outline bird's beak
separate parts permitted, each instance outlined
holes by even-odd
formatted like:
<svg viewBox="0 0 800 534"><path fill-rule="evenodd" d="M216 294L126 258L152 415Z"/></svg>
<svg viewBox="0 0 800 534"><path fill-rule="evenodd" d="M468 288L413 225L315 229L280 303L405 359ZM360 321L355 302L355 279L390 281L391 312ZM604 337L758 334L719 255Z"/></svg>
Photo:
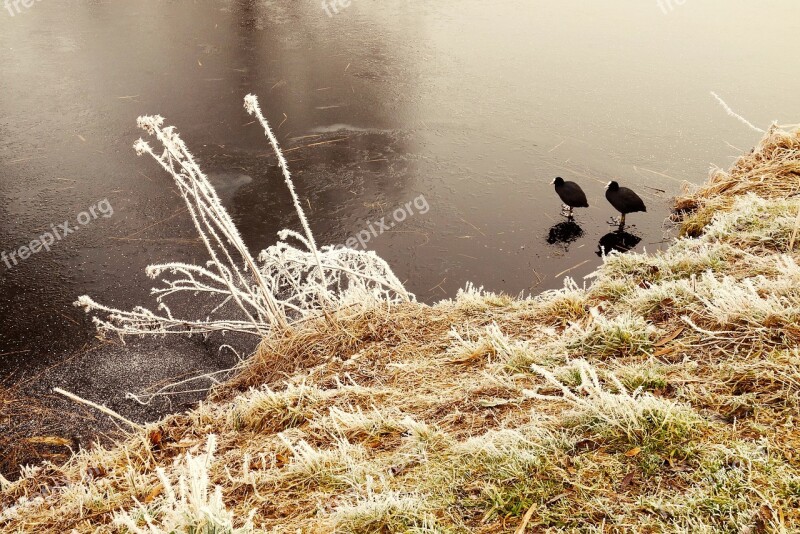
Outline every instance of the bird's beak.
<svg viewBox="0 0 800 534"><path fill-rule="evenodd" d="M552 186L555 182L555 179L553 179L550 183Z"/></svg>
<svg viewBox="0 0 800 534"><path fill-rule="evenodd" d="M605 186L605 189L608 189L610 187L611 183L612 182L608 182Z"/></svg>

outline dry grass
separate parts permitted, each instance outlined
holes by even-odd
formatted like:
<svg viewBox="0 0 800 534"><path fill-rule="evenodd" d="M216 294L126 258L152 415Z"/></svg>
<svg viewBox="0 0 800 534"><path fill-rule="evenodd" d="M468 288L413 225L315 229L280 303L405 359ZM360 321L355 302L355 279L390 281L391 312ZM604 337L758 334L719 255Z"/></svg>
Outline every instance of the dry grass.
<svg viewBox="0 0 800 534"><path fill-rule="evenodd" d="M609 257L586 291L573 285L526 300L466 290L455 299L431 307L412 303L336 316L336 323L309 323L265 341L259 353L234 381L215 391L210 401L187 413L168 418L112 448L84 451L65 464L30 469L0 493L0 528L13 532L123 532L145 527L145 516L159 528L198 532L510 532L529 514L527 532L797 532L800 526L800 434L795 427L800 395L800 256L787 247L792 217L800 208L800 198L793 197L800 167L799 134L772 131L753 153L690 197L679 200L694 238L683 238L659 254ZM196 465L213 433L217 450L202 468ZM181 480L198 482L178 492Z"/></svg>
<svg viewBox="0 0 800 534"><path fill-rule="evenodd" d="M79 441L86 441L69 429L83 428L88 420L94 422L94 418L81 407L73 408L68 414L56 409L46 403L47 399L32 396L27 389L28 381L9 384L0 381L0 452L0 477L14 478L19 475L20 465L36 464L45 461L64 463L79 446Z"/></svg>
<svg viewBox="0 0 800 534"><path fill-rule="evenodd" d="M762 141L749 153L740 157L729 171L714 168L707 183L703 186L694 190L687 188L683 195L676 199L676 210L680 213L689 211L689 216L681 215L681 230L684 235L698 236L717 212L729 210L737 197L750 193L766 199L785 198L796 195L800 192L800 138L795 130L786 132L773 125L767 133Z"/></svg>

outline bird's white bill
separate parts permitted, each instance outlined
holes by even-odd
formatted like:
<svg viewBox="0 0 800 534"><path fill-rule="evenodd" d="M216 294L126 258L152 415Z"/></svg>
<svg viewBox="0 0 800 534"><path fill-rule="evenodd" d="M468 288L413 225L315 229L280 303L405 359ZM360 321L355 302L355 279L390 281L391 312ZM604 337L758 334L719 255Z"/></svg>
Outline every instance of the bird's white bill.
<svg viewBox="0 0 800 534"><path fill-rule="evenodd" d="M605 186L605 189L608 189L610 187L611 183L610 181L609 184L608 182Z"/></svg>
<svg viewBox="0 0 800 534"><path fill-rule="evenodd" d="M553 179L550 183L551 185L555 184L556 179Z"/></svg>

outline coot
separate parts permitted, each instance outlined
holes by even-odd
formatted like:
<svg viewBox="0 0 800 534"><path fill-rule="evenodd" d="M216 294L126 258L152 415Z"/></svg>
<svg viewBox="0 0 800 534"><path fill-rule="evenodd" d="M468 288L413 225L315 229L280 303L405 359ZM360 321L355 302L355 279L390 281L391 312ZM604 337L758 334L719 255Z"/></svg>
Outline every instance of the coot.
<svg viewBox="0 0 800 534"><path fill-rule="evenodd" d="M579 185L574 182L569 181L565 181L560 177L556 177L551 184L555 184L555 190L564 204L564 210L567 215L571 217L573 208L580 207L589 207L586 195Z"/></svg>
<svg viewBox="0 0 800 534"><path fill-rule="evenodd" d="M620 187L616 181L611 181L606 186L606 191L605 195L607 199L615 209L621 213L620 226L625 225L625 217L628 213L641 212L646 212L646 207L642 199L631 189L624 187Z"/></svg>

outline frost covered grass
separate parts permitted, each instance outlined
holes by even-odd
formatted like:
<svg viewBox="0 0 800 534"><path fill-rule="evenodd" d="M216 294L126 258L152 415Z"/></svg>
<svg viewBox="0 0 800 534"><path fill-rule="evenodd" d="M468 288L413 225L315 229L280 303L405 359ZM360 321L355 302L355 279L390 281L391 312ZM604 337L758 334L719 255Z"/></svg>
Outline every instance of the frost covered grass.
<svg viewBox="0 0 800 534"><path fill-rule="evenodd" d="M800 255L789 245L800 200L788 182L797 179L798 161L789 161L800 135L772 130L756 150L733 167L716 193L730 198L715 201L704 188L691 203L699 212L684 214L691 225L703 220L695 238L679 238L669 249L654 255L610 255L584 289L571 282L562 290L518 300L467 286L455 299L428 306L411 302L332 312L268 337L235 378L214 390L209 402L130 434L115 447L86 449L64 464L23 469L23 476L0 489L0 530L12 532L128 532L151 527L168 532L216 519L224 532L251 528L256 532L549 532L794 532L800 530L800 434L795 426L800 395L799 321ZM188 459L205 458L200 483L190 483ZM212 433L217 439L214 457L203 452ZM180 491L183 476L188 494Z"/></svg>
<svg viewBox="0 0 800 534"><path fill-rule="evenodd" d="M182 532L243 534L253 532L252 517L253 513L249 514L243 525L235 527L233 513L224 505L221 486L209 487L210 479L208 469L212 463L216 444L216 438L212 433L208 438L205 454L195 457L188 453L178 462L177 470L179 478L177 488L169 478L163 468L157 468L156 471L164 497L155 509L151 509L135 500L137 507L132 511L122 511L114 517L114 523L123 527L133 534L153 534L165 532Z"/></svg>
<svg viewBox="0 0 800 534"><path fill-rule="evenodd" d="M573 339L568 345L572 351L591 354L601 358L643 353L652 347L654 337L656 333L656 328L641 317L628 313L624 313L612 318L607 317L596 311L587 327L577 326L568 334Z"/></svg>
<svg viewBox="0 0 800 534"><path fill-rule="evenodd" d="M296 386L289 383L284 391L277 392L266 386L259 390L252 391L249 395L240 397L237 401L236 409L231 413L229 418L233 428L239 430L245 427L258 432L273 429L279 431L294 427L308 420L311 408L323 398L323 392L318 389L301 384Z"/></svg>
<svg viewBox="0 0 800 534"><path fill-rule="evenodd" d="M457 461L443 472L443 480L458 499L463 499L461 505L467 508L476 508L482 512L481 521L521 516L532 506L544 506L564 490L564 474L559 465L569 447L569 442L544 428L533 425L526 425L516 429L492 430L455 445L450 452Z"/></svg>
<svg viewBox="0 0 800 534"><path fill-rule="evenodd" d="M401 434L407 430L398 413L382 410L374 406L367 410L357 407L349 406L345 408L331 407L327 417L320 417L315 421L315 425L322 430L326 430L333 435L344 436L350 441L366 442L370 444L379 444L381 440L389 436Z"/></svg>
<svg viewBox="0 0 800 534"><path fill-rule="evenodd" d="M731 207L737 198L750 193L764 199L783 199L792 197L800 191L800 140L795 129L785 130L773 125L752 151L740 157L728 171L717 168L712 169L709 180L702 186L694 188L687 185L683 194L676 201L676 208L681 226L681 230L684 235L695 236L700 235L705 227L710 223L714 216L721 212L732 212Z"/></svg>
<svg viewBox="0 0 800 534"><path fill-rule="evenodd" d="M324 449L316 448L303 439L294 443L284 436L278 435L286 447L289 460L284 470L279 476L279 480L290 487L308 487L328 489L335 489L357 487L365 483L371 467L365 460L367 451L360 445L354 445L345 439L335 439L331 447Z"/></svg>
<svg viewBox="0 0 800 534"><path fill-rule="evenodd" d="M427 503L418 495L401 493L390 490L375 491L375 482L371 477L367 482L364 493L338 506L334 511L332 519L337 532L351 533L376 532L405 532L423 534L434 534L447 532L437 526L435 518L429 513Z"/></svg>
<svg viewBox="0 0 800 534"><path fill-rule="evenodd" d="M689 406L641 392L641 385L631 393L613 373L608 374L610 385L603 387L596 371L586 361L576 361L575 365L580 375L580 382L573 388L566 386L548 370L535 366L533 370L561 392L559 396L530 393L534 398L553 401L565 401L572 406L572 411L564 416L565 423L581 427L608 444L619 448L623 452L639 448L644 452L656 451L671 458L686 459L688 452L685 447L698 436L698 432L703 423L702 418Z"/></svg>

